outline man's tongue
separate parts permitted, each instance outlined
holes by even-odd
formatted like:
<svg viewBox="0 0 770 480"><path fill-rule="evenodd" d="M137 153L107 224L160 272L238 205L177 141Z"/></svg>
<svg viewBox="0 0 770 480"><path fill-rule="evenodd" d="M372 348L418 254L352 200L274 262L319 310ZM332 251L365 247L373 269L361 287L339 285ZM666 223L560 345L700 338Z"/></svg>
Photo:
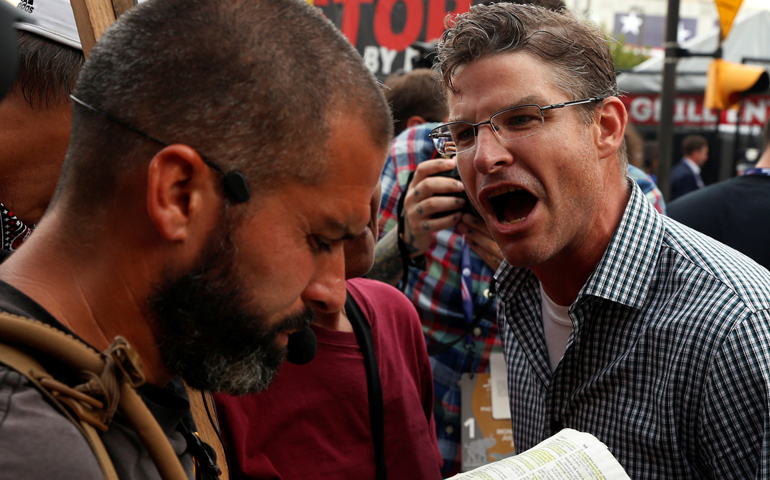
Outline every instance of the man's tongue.
<svg viewBox="0 0 770 480"><path fill-rule="evenodd" d="M503 223L510 224L518 223L524 220L532 210L537 202L537 199L532 195L524 190L508 193L504 195L501 204L502 208L498 209L498 220Z"/></svg>

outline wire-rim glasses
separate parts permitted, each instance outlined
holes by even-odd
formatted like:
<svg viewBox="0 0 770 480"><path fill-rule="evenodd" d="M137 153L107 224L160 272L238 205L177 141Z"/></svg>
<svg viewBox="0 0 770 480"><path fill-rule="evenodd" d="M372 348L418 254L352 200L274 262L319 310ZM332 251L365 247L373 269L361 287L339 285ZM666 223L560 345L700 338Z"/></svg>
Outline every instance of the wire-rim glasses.
<svg viewBox="0 0 770 480"><path fill-rule="evenodd" d="M475 124L467 121L459 121L447 123L433 129L429 134L439 154L444 155L460 154L475 148L479 127L488 124L497 137L501 140L513 140L528 137L536 134L544 128L544 118L543 111L602 101L607 97L592 97L585 99L577 100L545 106L533 105L520 105L502 110L492 115L489 120Z"/></svg>

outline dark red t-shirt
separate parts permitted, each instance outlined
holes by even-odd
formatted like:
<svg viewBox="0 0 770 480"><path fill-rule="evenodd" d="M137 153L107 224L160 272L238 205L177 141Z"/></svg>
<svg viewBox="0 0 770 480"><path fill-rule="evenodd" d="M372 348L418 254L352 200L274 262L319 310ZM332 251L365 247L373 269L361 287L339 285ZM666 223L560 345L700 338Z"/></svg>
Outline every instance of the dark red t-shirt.
<svg viewBox="0 0 770 480"><path fill-rule="evenodd" d="M363 480L375 478L375 457L370 425L366 378L362 353L353 333L332 331L313 325L318 341L318 351L314 361L302 366L284 363L272 385L265 392L239 397L216 395L215 400L225 443L231 456L231 478L302 480L321 478ZM365 279L347 281L347 288L371 324L384 398L385 448L388 477L394 479L440 479L441 458L438 450L432 413L433 391L431 369L419 320L411 302L396 289L383 283Z"/></svg>

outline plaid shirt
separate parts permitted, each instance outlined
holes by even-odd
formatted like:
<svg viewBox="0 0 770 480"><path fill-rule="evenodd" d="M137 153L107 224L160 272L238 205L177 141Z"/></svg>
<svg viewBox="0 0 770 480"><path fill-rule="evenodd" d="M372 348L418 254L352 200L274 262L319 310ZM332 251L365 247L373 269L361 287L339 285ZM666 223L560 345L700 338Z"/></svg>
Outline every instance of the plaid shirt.
<svg viewBox="0 0 770 480"><path fill-rule="evenodd" d="M629 164L628 167L628 176L637 183L641 188L648 200L659 213L666 214L666 204L661 192L657 187L652 178L640 169Z"/></svg>
<svg viewBox="0 0 770 480"><path fill-rule="evenodd" d="M404 293L414 302L420 316L428 345L436 342L447 343L462 335L467 327L462 307L460 268L463 237L453 228L434 233L433 241L426 253L427 267L425 272L409 266L409 281ZM447 476L459 472L461 459L460 440L460 405L461 393L458 383L463 372L487 372L490 353L502 351L496 323L496 301L479 324L479 334L473 337L475 355L470 355L461 341L447 352L431 357L436 398L435 415L439 445L444 461L443 474ZM382 175L382 195L379 224L381 236L397 226L397 203L410 174L420 162L438 157L429 134L439 123L426 123L406 130L393 141ZM475 311L479 311L488 300L483 294L488 290L494 271L471 250L472 289ZM662 195L650 178L640 170L629 165L629 174L640 186L656 209L663 213L665 208Z"/></svg>
<svg viewBox="0 0 770 480"><path fill-rule="evenodd" d="M466 331L468 325L463 312L460 269L463 238L454 227L435 233L431 245L426 253L427 268L423 271L410 266L405 293L415 304L421 320L427 344L451 342ZM458 384L462 372L487 372L491 351L502 352L498 336L495 309L496 305L492 305L480 323L473 337L474 355L470 355L462 341L447 351L431 357L436 401L434 410L439 446L444 460L443 475L459 472L461 456L460 446L460 390ZM420 162L437 157L434 146L428 134L438 123L427 123L405 130L394 140L382 175L382 197L379 224L381 236L397 226L397 203L410 174ZM488 290L494 271L471 250L472 292L475 313L482 309L488 299L484 294Z"/></svg>
<svg viewBox="0 0 770 480"><path fill-rule="evenodd" d="M538 280L529 270L514 268L504 263L498 274L501 295L500 322L507 363L514 443L522 452L564 427L592 433L607 445L632 478L657 479L721 478L770 478L770 273L743 255L654 211L638 188L634 188L623 219L602 259L569 310L574 327L565 354L553 375L550 371L542 324Z"/></svg>

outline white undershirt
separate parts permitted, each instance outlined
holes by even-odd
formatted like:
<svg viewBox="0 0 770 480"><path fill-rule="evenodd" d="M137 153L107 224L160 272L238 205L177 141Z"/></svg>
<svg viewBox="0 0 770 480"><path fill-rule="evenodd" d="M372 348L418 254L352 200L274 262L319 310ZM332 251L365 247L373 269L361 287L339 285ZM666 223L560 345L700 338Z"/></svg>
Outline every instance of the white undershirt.
<svg viewBox="0 0 770 480"><path fill-rule="evenodd" d="M573 330L573 325L568 313L569 306L561 306L556 304L544 291L541 283L540 287L542 315L543 326L551 371L554 371L564 355L569 337Z"/></svg>

